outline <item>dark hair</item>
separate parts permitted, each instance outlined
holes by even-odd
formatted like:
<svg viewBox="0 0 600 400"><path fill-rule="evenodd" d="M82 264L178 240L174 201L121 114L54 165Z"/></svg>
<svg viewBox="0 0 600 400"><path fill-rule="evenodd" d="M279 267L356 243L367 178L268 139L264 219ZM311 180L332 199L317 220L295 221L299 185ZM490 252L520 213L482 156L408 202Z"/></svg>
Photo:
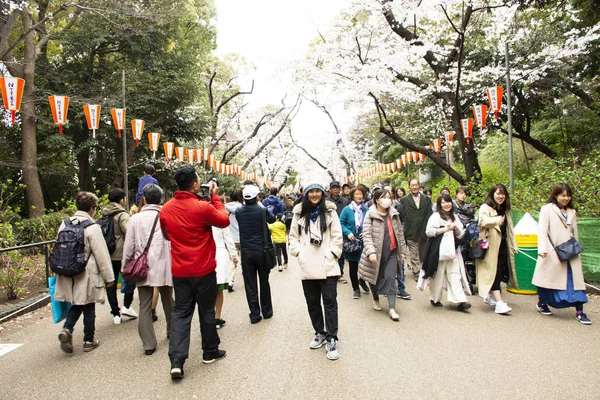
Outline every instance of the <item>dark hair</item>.
<svg viewBox="0 0 600 400"><path fill-rule="evenodd" d="M258 196L251 199L244 199L243 203L247 205L256 204L258 200Z"/></svg>
<svg viewBox="0 0 600 400"><path fill-rule="evenodd" d="M310 231L310 217L311 211L315 208L310 201L307 194L302 198L301 215L305 220L304 230L307 235ZM320 229L322 235L327 229L326 218L325 214L326 210L326 205L325 194L323 191L320 203L315 207L319 207L319 211ZM300 228L299 233L303 232Z"/></svg>
<svg viewBox="0 0 600 400"><path fill-rule="evenodd" d="M243 203L243 195L242 190L238 189L234 189L230 194L230 197L231 201Z"/></svg>
<svg viewBox="0 0 600 400"><path fill-rule="evenodd" d="M399 191L401 191L403 194L403 196L406 196L406 190L402 187L398 187L395 192L396 192L395 195L396 193L396 198L398 198L397 193Z"/></svg>
<svg viewBox="0 0 600 400"><path fill-rule="evenodd" d="M566 207L569 208L574 209L573 200L573 193L569 185L564 183L560 183L554 186L548 199L546 203L552 203L560 207L557 202L556 197L563 192L567 192L567 195L571 197L571 199Z"/></svg>
<svg viewBox="0 0 600 400"><path fill-rule="evenodd" d="M360 185L355 187L350 190L350 198L352 201L355 193L355 192L359 191L360 192L363 194L363 200L365 199L367 194L366 191L362 185Z"/></svg>
<svg viewBox="0 0 600 400"><path fill-rule="evenodd" d="M485 200L485 204L497 210L501 210L510 211L511 207L510 197L508 191L504 185L499 183L493 185L488 194ZM494 195L497 190L500 190L505 196L505 200L499 208L494 199Z"/></svg>
<svg viewBox="0 0 600 400"><path fill-rule="evenodd" d="M88 212L93 208L97 208L98 204L98 199L96 195L90 192L81 191L76 194L75 201L76 206L77 210Z"/></svg>
<svg viewBox="0 0 600 400"><path fill-rule="evenodd" d="M262 201L263 200L267 197L265 193L263 192L259 192L257 197Z"/></svg>
<svg viewBox="0 0 600 400"><path fill-rule="evenodd" d="M277 213L276 216L277 220L281 220L280 221L283 219L284 214L282 213Z"/></svg>
<svg viewBox="0 0 600 400"><path fill-rule="evenodd" d="M278 192L278 188L277 187L273 187L271 188L270 189L270 195L276 196Z"/></svg>
<svg viewBox="0 0 600 400"><path fill-rule="evenodd" d="M251 180L245 180L243 183L244 186L249 185L254 185L254 182Z"/></svg>
<svg viewBox="0 0 600 400"><path fill-rule="evenodd" d="M176 169L175 175L175 180L179 190L185 191L190 189L193 184L198 180L198 176L195 169L192 165L187 164Z"/></svg>
<svg viewBox="0 0 600 400"><path fill-rule="evenodd" d="M441 204L442 200L443 200L452 204L452 199L450 195L446 193L443 193L438 196L436 204L437 206L437 211L442 219L444 220L448 220L455 221L454 211L454 207L453 206L449 212L444 211L442 208Z"/></svg>
<svg viewBox="0 0 600 400"><path fill-rule="evenodd" d="M379 198L383 197L388 194L390 194L390 198L392 196L391 192L389 190L385 189L376 189L375 191L374 189L372 196L373 204L377 205L377 201Z"/></svg>
<svg viewBox="0 0 600 400"><path fill-rule="evenodd" d="M111 189L108 195L109 202L113 202L118 203L126 197L124 190L120 188L115 188Z"/></svg>
<svg viewBox="0 0 600 400"><path fill-rule="evenodd" d="M156 205L160 204L163 195L163 191L158 185L154 184L147 184L142 190L144 198L147 204L152 204Z"/></svg>
<svg viewBox="0 0 600 400"><path fill-rule="evenodd" d="M463 187L459 187L456 191L456 195L460 193L460 192L464 192L468 197L469 193L469 192L467 188Z"/></svg>
<svg viewBox="0 0 600 400"><path fill-rule="evenodd" d="M409 180L409 187L413 181L416 181L417 185L418 183L421 188L423 186L421 185L420 184L420 183L418 179L414 178L413 178Z"/></svg>
<svg viewBox="0 0 600 400"><path fill-rule="evenodd" d="M427 194L432 195L432 189L430 187L426 187L423 189L423 193L427 195Z"/></svg>
<svg viewBox="0 0 600 400"><path fill-rule="evenodd" d="M440 189L440 193L442 193L444 190L448 192L449 193L450 193L450 189L447 187L445 186Z"/></svg>
<svg viewBox="0 0 600 400"><path fill-rule="evenodd" d="M150 164L146 164L144 170L145 174L149 175L153 175L155 171L155 170L154 166Z"/></svg>

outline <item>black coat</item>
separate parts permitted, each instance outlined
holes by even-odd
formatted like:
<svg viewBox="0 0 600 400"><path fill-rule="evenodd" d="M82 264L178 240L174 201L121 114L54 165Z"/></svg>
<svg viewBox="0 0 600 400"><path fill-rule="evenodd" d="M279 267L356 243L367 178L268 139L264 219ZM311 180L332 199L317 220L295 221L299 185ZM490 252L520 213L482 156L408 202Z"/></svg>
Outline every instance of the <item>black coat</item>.
<svg viewBox="0 0 600 400"><path fill-rule="evenodd" d="M266 229L269 234L268 228L263 222L263 215L265 215L267 223L274 223L276 220L276 216L269 214L266 209L256 204L245 205L246 204L236 210L235 215L239 226L240 242L241 252L248 252L263 253L265 245L264 240L264 229Z"/></svg>
<svg viewBox="0 0 600 400"><path fill-rule="evenodd" d="M406 240L413 240L426 239L427 237L425 232L427 223L433 212L431 199L427 196L420 194L419 208L417 208L411 193L401 199L400 202L402 206L400 218L404 225L404 232Z"/></svg>
<svg viewBox="0 0 600 400"><path fill-rule="evenodd" d="M428 238L425 249L424 253L424 257L422 267L423 272L424 270L424 278L426 279L434 276L437 271L439 260L439 250L442 239L444 235L440 235Z"/></svg>

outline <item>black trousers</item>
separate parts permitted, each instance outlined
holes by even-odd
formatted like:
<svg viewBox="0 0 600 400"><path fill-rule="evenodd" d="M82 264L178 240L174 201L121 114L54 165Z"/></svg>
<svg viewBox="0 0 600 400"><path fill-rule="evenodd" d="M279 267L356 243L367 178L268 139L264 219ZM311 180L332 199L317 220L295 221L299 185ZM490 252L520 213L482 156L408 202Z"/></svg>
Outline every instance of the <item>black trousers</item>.
<svg viewBox="0 0 600 400"><path fill-rule="evenodd" d="M337 291L337 282L339 277L335 276L320 280L302 280L303 289L308 308L308 310L315 333L326 334L327 341L332 338L338 340L337 334L338 332L338 314ZM321 300L322 298L325 311L323 316L323 310L321 306Z"/></svg>
<svg viewBox="0 0 600 400"><path fill-rule="evenodd" d="M269 281L270 268L266 264L264 253L246 252L242 251L241 259L242 263L242 272L247 300L250 312L249 316L251 320L257 319L262 312L263 317L269 318L273 312L270 286ZM260 281L260 304L259 301L259 289L258 284Z"/></svg>
<svg viewBox="0 0 600 400"><path fill-rule="evenodd" d="M107 287L106 290L108 301L111 308L111 314L114 316L120 316L120 312L117 295L117 283L121 269L121 261L117 260L111 260L115 279L115 284L110 287ZM133 301L133 292L125 293L123 303L124 307L129 308Z"/></svg>
<svg viewBox="0 0 600 400"><path fill-rule="evenodd" d="M95 304L94 302L83 305L72 305L68 312L63 328L68 329L72 333L75 325L83 312L84 317L83 321L84 329L84 341L90 342L93 340L95 331Z"/></svg>
<svg viewBox="0 0 600 400"><path fill-rule="evenodd" d="M169 357L171 361L178 360L183 364L188 357L190 341L191 324L196 304L198 307L200 329L202 340L202 348L205 355L209 357L217 352L220 341L216 328L215 319L215 308L217 289L216 273L214 272L202 277L186 278L179 278L173 277L173 283L175 295L175 302L172 313L169 346Z"/></svg>
<svg viewBox="0 0 600 400"><path fill-rule="evenodd" d="M274 244L276 251L278 266L284 265L283 264L288 264L287 244L285 243L274 243ZM283 253L283 263L282 265L282 257L281 259Z"/></svg>

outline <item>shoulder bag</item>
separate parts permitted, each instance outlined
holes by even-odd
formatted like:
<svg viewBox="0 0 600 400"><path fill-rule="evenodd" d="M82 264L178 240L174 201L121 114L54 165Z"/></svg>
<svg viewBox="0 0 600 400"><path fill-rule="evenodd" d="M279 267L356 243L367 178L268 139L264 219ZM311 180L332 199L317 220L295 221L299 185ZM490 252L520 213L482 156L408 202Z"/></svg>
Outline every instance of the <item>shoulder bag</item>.
<svg viewBox="0 0 600 400"><path fill-rule="evenodd" d="M469 242L469 249L468 247L469 254L469 258L474 260L481 259L485 258L485 256L489 247L489 244L487 240L488 235L486 230L486 239L481 239L478 237L473 237Z"/></svg>
<svg viewBox="0 0 600 400"><path fill-rule="evenodd" d="M583 248L579 242L578 242L572 235L570 239L563 243L555 246L550 238L549 234L548 237L550 243L556 252L560 261L564 262L568 261L583 252Z"/></svg>
<svg viewBox="0 0 600 400"><path fill-rule="evenodd" d="M262 211L263 229L264 243L264 247L265 261L267 266L271 269L275 267L277 263L276 260L276 252L272 241L270 235L267 225L266 218L266 214L267 210L266 209Z"/></svg>
<svg viewBox="0 0 600 400"><path fill-rule="evenodd" d="M455 259L456 255L456 252L454 238L454 231L452 230L444 233L440 244L439 251L439 261Z"/></svg>
<svg viewBox="0 0 600 400"><path fill-rule="evenodd" d="M147 278L148 272L148 266L147 259L148 251L152 241L153 236L159 217L158 211L152 227L148 241L143 251L139 256L128 261L125 268L122 269L121 273L123 277L123 280L130 282L139 282L143 281Z"/></svg>

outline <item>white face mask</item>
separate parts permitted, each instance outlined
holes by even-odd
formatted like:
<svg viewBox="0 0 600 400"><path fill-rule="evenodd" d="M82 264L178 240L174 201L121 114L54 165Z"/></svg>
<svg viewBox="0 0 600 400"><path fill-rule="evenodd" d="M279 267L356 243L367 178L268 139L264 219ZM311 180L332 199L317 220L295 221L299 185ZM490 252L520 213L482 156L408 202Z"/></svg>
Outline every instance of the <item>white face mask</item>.
<svg viewBox="0 0 600 400"><path fill-rule="evenodd" d="M390 207L391 203L391 199L385 198L383 199L379 199L378 202L379 206L386 209Z"/></svg>

